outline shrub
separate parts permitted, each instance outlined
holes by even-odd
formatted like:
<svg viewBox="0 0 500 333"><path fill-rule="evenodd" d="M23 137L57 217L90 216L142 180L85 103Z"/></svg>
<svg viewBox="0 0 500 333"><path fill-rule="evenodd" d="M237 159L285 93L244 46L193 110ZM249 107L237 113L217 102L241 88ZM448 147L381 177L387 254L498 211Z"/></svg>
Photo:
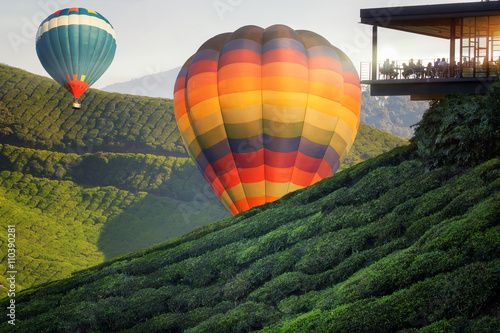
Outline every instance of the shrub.
<svg viewBox="0 0 500 333"><path fill-rule="evenodd" d="M482 99L478 97L472 98L467 95L450 95L440 100L431 102L429 110L424 114L422 120L415 127L415 136L410 140L417 145L419 154L433 166L450 164L471 165L497 156L500 152L500 84L496 83L490 89L486 98Z"/></svg>

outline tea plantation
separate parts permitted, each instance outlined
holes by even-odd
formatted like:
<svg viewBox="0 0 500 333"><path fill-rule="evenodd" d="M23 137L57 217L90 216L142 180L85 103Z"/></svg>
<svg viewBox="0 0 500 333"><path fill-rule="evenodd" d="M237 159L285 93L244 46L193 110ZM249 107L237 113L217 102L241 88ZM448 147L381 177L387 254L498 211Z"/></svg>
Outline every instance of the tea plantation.
<svg viewBox="0 0 500 333"><path fill-rule="evenodd" d="M31 288L16 295L16 328L20 332L295 332L500 332L500 132L496 126L499 116L500 87L495 87L485 99L451 96L434 103L418 125L411 145L398 148L342 171L308 188L291 193L279 200L195 230L187 234L159 245L113 259L74 274L72 277ZM463 144L456 144L456 133L462 134ZM5 321L0 326L2 332L11 329ZM6 308L10 299L3 299L0 306Z"/></svg>
<svg viewBox="0 0 500 333"><path fill-rule="evenodd" d="M23 272L16 277L18 290L70 276L72 272L101 263L106 260L173 239L197 228L230 216L211 190L185 152L180 141L173 114L172 100L101 92L92 88L82 96L82 110L72 110L70 95L53 80L0 64L0 225L5 231L8 225L16 225L17 268ZM342 168L356 163L408 142L361 123L357 141ZM2 232L0 236L1 269L3 274L7 269L7 234ZM1 275L0 283L7 285L6 275ZM0 287L0 296L6 296L6 289Z"/></svg>

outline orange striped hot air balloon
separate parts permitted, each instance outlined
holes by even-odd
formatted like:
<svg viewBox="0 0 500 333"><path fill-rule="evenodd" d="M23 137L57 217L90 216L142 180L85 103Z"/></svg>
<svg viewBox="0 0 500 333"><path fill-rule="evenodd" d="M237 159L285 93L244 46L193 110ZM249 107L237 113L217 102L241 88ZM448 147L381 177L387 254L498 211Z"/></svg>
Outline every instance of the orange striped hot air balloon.
<svg viewBox="0 0 500 333"><path fill-rule="evenodd" d="M211 187L231 213L235 214L277 199L290 192L310 185L333 174L347 154L357 133L360 117L361 92L359 78L353 64L345 54L315 32L295 30L283 25L275 25L265 29L255 26L245 26L232 33L220 34L208 40L199 49L183 66L176 81L174 92L175 115L180 133L188 152Z"/></svg>

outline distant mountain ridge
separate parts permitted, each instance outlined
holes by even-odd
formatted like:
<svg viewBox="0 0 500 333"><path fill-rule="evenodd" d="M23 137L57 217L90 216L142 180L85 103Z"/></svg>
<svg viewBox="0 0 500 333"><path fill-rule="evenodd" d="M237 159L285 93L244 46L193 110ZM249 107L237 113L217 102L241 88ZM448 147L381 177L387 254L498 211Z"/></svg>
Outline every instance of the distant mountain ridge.
<svg viewBox="0 0 500 333"><path fill-rule="evenodd" d="M410 139L413 135L413 130L411 126L419 122L422 118L423 113L429 108L429 101L412 101L409 96L381 96L379 97L371 96L369 88L366 86L362 93L361 122L365 123L402 138Z"/></svg>
<svg viewBox="0 0 500 333"><path fill-rule="evenodd" d="M167 98L173 99L174 92L173 92L176 79L181 67L177 67L167 71L148 75L128 81L111 84L101 89L102 91L143 96Z"/></svg>

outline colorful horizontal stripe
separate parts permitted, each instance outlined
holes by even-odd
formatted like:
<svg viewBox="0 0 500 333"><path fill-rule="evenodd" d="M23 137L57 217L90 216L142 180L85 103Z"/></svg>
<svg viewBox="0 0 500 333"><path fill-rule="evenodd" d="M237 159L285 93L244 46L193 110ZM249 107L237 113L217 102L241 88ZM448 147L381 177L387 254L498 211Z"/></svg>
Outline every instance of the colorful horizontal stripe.
<svg viewBox="0 0 500 333"><path fill-rule="evenodd" d="M105 31L111 35L112 37L116 39L115 32L111 24L103 17L95 12L91 11L87 11L86 13L74 11L69 11L67 15L61 14L64 11L59 11L57 15L52 15L48 18L42 22L37 31L36 40L40 39L44 33L46 33L50 30L61 26L76 25L84 24L96 27Z"/></svg>
<svg viewBox="0 0 500 333"><path fill-rule="evenodd" d="M101 77L113 60L116 49L116 39L113 27L102 15L94 11L82 8L67 8L56 12L45 19L38 28L36 39L36 51L42 65L51 77L73 94L75 98L79 98L83 91Z"/></svg>
<svg viewBox="0 0 500 333"><path fill-rule="evenodd" d="M178 76L174 90L174 107L179 130L189 153L214 191L231 213L235 214L261 204L278 199L287 193L310 185L333 174L337 169L351 147L359 126L361 93L358 74L348 57L319 35L308 31L295 31L284 25L276 25L265 29L254 26L246 26L233 32L216 36L203 44L194 56L185 63Z"/></svg>

